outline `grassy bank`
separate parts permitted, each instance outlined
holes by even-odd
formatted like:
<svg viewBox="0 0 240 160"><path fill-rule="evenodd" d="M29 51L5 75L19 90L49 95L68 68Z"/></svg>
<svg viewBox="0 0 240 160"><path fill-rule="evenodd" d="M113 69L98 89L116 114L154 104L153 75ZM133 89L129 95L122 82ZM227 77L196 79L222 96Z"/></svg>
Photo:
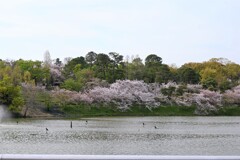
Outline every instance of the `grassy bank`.
<svg viewBox="0 0 240 160"><path fill-rule="evenodd" d="M192 106L191 107L181 106L161 106L157 108L153 108L152 110L147 109L146 107L136 106L131 107L129 110L123 111L120 110L115 107L108 107L101 105L95 105L91 106L87 105L67 105L61 110L65 113L66 117L73 118L87 117L104 116L196 116L195 111L196 107ZM226 106L221 108L218 112L210 115L208 116L240 116L240 106Z"/></svg>
<svg viewBox="0 0 240 160"><path fill-rule="evenodd" d="M67 117L76 118L81 117L85 117L104 116L194 116L194 113L195 107L188 107L170 106L163 106L150 110L145 107L137 106L132 107L128 110L124 111L119 110L115 107L96 106L78 105L68 105L63 108L63 112L65 113Z"/></svg>
<svg viewBox="0 0 240 160"><path fill-rule="evenodd" d="M219 116L240 116L240 106L236 106L238 105L234 106L226 106L220 109L217 114Z"/></svg>

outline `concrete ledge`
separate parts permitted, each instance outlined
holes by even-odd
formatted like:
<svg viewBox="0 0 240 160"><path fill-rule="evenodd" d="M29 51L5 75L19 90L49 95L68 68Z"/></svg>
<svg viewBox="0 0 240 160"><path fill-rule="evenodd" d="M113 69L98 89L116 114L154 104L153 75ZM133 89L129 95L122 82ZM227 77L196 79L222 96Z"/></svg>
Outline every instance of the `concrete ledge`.
<svg viewBox="0 0 240 160"><path fill-rule="evenodd" d="M0 160L240 160L240 156L170 156L152 155L55 155L27 154L0 154Z"/></svg>

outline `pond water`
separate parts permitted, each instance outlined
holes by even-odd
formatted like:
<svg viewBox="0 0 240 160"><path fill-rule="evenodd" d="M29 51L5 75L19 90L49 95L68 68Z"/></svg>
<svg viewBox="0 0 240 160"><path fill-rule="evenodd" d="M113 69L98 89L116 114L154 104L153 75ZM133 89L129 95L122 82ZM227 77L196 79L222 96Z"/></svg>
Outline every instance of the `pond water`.
<svg viewBox="0 0 240 160"><path fill-rule="evenodd" d="M0 122L0 154L70 154L93 155L141 155L240 155L240 117L119 117L109 118L101 117L99 118L91 118L72 121L72 129L70 126L71 120L17 120L13 119Z"/></svg>

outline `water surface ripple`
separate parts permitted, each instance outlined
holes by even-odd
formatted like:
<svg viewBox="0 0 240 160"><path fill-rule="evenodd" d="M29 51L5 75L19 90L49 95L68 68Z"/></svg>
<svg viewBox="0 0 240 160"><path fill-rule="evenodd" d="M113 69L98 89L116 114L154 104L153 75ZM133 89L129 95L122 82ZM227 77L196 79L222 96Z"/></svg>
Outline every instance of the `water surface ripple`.
<svg viewBox="0 0 240 160"><path fill-rule="evenodd" d="M73 128L70 128L70 120L21 120L17 125L16 120L8 120L0 122L0 154L86 154L115 155L119 154L140 155L240 155L240 117L122 117L106 118L103 117L99 118L91 118L72 121Z"/></svg>

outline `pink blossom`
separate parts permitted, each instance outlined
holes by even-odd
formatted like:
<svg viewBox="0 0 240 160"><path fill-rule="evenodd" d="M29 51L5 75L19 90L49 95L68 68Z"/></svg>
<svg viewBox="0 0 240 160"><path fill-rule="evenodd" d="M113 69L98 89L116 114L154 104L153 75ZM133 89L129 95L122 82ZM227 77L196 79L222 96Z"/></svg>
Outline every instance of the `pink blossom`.
<svg viewBox="0 0 240 160"><path fill-rule="evenodd" d="M224 91L226 92L223 94L223 97L225 104L238 104L239 106L240 102L240 85L239 85L235 87L231 90Z"/></svg>
<svg viewBox="0 0 240 160"><path fill-rule="evenodd" d="M155 101L155 94L151 92L148 85L142 81L135 81L125 80L121 81L119 80L112 84L111 84L109 88L101 87L96 87L89 91L89 96L96 102L100 102L113 103L117 105L120 109L127 109L134 103L142 105L154 107L155 106L160 104Z"/></svg>

